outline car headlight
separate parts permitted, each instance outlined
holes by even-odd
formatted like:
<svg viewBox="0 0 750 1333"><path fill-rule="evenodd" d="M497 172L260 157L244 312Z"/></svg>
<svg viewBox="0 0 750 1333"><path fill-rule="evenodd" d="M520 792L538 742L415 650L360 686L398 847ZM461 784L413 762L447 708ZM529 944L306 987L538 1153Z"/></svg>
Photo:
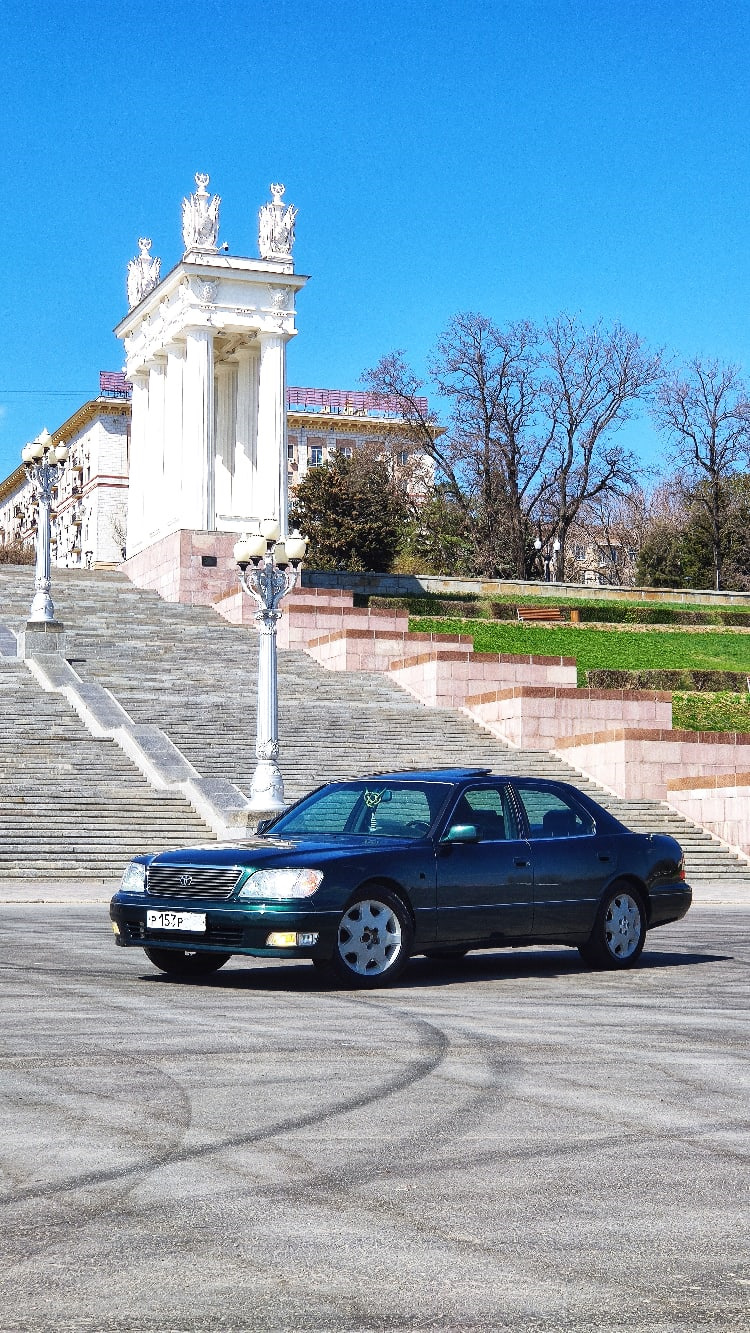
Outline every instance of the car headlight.
<svg viewBox="0 0 750 1333"><path fill-rule="evenodd" d="M142 894L145 890L146 868L144 863L136 861L131 861L126 868L122 876L120 887L120 893Z"/></svg>
<svg viewBox="0 0 750 1333"><path fill-rule="evenodd" d="M323 878L323 871L308 869L283 868L254 871L238 894L238 898L263 899L288 899L308 897L315 892Z"/></svg>

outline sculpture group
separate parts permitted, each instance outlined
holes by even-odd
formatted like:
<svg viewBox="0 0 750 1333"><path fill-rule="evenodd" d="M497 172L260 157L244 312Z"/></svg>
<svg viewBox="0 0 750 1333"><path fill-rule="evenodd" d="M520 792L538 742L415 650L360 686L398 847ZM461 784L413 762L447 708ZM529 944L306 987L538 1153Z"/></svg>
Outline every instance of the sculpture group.
<svg viewBox="0 0 750 1333"><path fill-rule="evenodd" d="M210 194L207 188L210 177L204 173L197 173L195 177L196 190L182 201L182 234L186 254L218 254L219 212L222 197ZM285 189L284 184L272 183L270 187L272 200L264 204L259 211L258 246L262 260L281 261L291 260L295 234L296 206L283 204L282 199ZM139 238L139 255L128 263L127 276L127 295L129 309L134 309L160 282L160 258L150 256L151 239Z"/></svg>

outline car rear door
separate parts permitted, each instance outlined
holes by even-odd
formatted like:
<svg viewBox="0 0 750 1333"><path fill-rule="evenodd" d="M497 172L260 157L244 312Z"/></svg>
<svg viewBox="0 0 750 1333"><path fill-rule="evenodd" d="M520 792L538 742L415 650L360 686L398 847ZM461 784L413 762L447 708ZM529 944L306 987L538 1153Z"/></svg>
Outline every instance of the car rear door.
<svg viewBox="0 0 750 1333"><path fill-rule="evenodd" d="M612 837L598 835L593 816L566 791L525 780L515 780L513 785L527 820L534 884L533 938L540 940L584 939L591 930L603 887L616 869L616 854Z"/></svg>
<svg viewBox="0 0 750 1333"><path fill-rule="evenodd" d="M474 826L477 832L477 842L439 842L436 855L438 940L442 943L501 942L529 935L532 923L533 891L530 848L527 840L520 836L516 811L507 783L479 783L465 789L448 816L443 827L443 838L454 825Z"/></svg>

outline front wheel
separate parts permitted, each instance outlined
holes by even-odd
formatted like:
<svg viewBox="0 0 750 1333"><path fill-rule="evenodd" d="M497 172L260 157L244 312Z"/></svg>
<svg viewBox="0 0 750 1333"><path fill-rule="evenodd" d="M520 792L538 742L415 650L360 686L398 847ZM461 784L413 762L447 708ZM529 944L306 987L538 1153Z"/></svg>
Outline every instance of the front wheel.
<svg viewBox="0 0 750 1333"><path fill-rule="evenodd" d="M221 968L233 955L225 953L213 953L171 949L147 948L143 950L151 962L162 971L168 974L184 978L195 978L209 974Z"/></svg>
<svg viewBox="0 0 750 1333"><path fill-rule="evenodd" d="M409 959L414 934L412 922L407 908L397 896L384 888L374 888L371 892L360 894L342 915L338 926L335 950L330 961L339 979L350 985L360 987L375 987L391 983L401 974Z"/></svg>
<svg viewBox="0 0 750 1333"><path fill-rule="evenodd" d="M644 945L646 932L646 914L643 901L637 890L630 885L615 884L605 896L600 906L592 933L588 941L579 947L579 953L585 962L596 968L617 969L631 967L640 956Z"/></svg>

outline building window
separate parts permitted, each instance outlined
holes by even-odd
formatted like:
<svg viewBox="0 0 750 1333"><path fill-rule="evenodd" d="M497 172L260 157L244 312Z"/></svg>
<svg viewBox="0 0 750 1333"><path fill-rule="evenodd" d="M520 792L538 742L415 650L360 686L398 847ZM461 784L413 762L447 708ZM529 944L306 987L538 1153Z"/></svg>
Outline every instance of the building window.
<svg viewBox="0 0 750 1333"><path fill-rule="evenodd" d="M408 462L409 456L408 451L404 449L399 451L397 455L397 461L400 466L404 466Z"/></svg>
<svg viewBox="0 0 750 1333"><path fill-rule="evenodd" d="M295 445L292 443L288 443L287 448L287 453L288 461L293 461L295 453Z"/></svg>
<svg viewBox="0 0 750 1333"><path fill-rule="evenodd" d="M353 455L353 448L347 445L339 447L337 451L342 457L347 459L351 459Z"/></svg>
<svg viewBox="0 0 750 1333"><path fill-rule="evenodd" d="M574 559L578 562L583 562L586 557L586 552L584 546L580 545L574 545Z"/></svg>
<svg viewBox="0 0 750 1333"><path fill-rule="evenodd" d="M311 467L321 466L323 463L323 448L320 446L311 446L309 449L308 465Z"/></svg>

